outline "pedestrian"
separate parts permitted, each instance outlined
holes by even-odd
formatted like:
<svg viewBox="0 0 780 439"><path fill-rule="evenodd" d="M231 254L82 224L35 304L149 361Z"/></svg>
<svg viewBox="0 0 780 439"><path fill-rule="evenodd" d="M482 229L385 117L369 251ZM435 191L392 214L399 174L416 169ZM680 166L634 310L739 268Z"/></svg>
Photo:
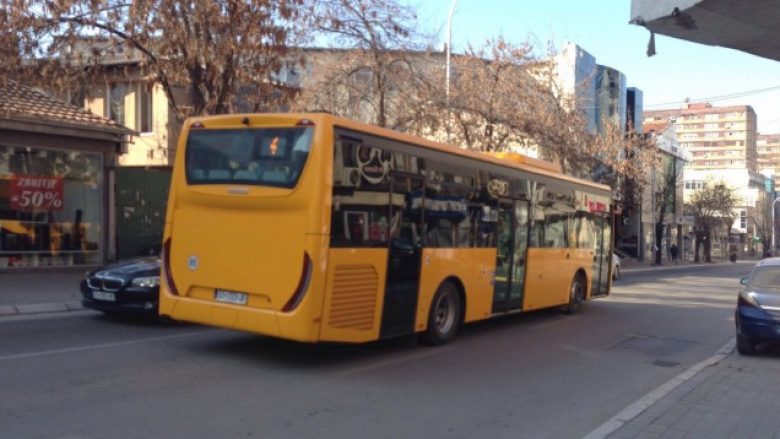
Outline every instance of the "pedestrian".
<svg viewBox="0 0 780 439"><path fill-rule="evenodd" d="M672 243L669 249L670 254L672 261L675 265L677 265L679 252L678 248L676 244Z"/></svg>

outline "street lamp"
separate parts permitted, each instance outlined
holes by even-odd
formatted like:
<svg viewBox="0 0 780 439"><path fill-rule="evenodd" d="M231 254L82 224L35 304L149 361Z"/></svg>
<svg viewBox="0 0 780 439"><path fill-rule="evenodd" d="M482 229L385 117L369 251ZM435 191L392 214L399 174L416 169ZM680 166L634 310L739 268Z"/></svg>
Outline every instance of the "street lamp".
<svg viewBox="0 0 780 439"><path fill-rule="evenodd" d="M772 226L771 242L772 244L771 253L774 257L776 250L776 239L775 237L776 233L775 228L776 230L775 219L775 205L779 200L780 202L780 197L776 197L778 198L775 198L772 204L772 214L771 218L772 218L771 224Z"/></svg>
<svg viewBox="0 0 780 439"><path fill-rule="evenodd" d="M446 98L447 118L446 129L447 141L449 144L450 138L450 77L451 73L450 62L451 49L452 31L452 20L457 2L457 0L452 0L448 18L447 28L446 59L446 75L445 92Z"/></svg>

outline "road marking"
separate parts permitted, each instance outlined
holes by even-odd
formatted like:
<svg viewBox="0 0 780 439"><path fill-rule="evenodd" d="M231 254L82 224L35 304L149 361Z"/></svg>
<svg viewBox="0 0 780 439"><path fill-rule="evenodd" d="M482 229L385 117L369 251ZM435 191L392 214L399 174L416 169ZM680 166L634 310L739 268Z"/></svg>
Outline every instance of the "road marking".
<svg viewBox="0 0 780 439"><path fill-rule="evenodd" d="M355 367L333 373L332 375L341 377L353 375L397 365L399 364L430 357L451 351L453 348L451 344L450 346L438 347L431 347L423 351L403 356L396 356L387 360L371 362L368 364Z"/></svg>
<svg viewBox="0 0 780 439"><path fill-rule="evenodd" d="M150 342L162 341L197 336L218 331L217 329L207 330L184 334L179 334L156 337L151 337L133 340L118 342L82 346L44 351L15 354L0 356L0 361L17 360L52 355L64 354L69 353L126 346Z"/></svg>
<svg viewBox="0 0 780 439"><path fill-rule="evenodd" d="M718 350L716 354L700 362L653 390L630 405L622 411L588 434L582 439L602 439L607 437L617 431L627 423L638 416L654 404L673 390L693 377L704 369L715 365L731 354L734 349L736 342L734 338Z"/></svg>

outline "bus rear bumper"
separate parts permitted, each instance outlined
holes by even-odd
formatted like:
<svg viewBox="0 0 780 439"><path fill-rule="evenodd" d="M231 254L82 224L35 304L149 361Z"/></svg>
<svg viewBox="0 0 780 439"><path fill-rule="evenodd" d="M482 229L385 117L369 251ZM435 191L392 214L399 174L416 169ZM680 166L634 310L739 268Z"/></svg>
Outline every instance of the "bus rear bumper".
<svg viewBox="0 0 780 439"><path fill-rule="evenodd" d="M169 296L161 301L160 314L178 320L243 331L275 337L291 338L282 334L279 323L277 311L252 308L236 305L223 304L191 298ZM306 339L301 341L316 341L316 339Z"/></svg>

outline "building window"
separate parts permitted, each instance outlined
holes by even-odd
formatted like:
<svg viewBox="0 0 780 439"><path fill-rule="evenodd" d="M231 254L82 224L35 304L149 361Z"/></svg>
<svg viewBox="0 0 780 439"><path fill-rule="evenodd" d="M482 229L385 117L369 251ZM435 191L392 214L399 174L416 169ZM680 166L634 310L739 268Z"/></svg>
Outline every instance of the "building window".
<svg viewBox="0 0 780 439"><path fill-rule="evenodd" d="M142 133L148 133L153 131L153 84L142 84L144 83L138 85L138 89L136 102L136 106L138 110L137 123L137 129Z"/></svg>
<svg viewBox="0 0 780 439"><path fill-rule="evenodd" d="M128 93L128 85L125 83L117 83L108 85L108 90L106 102L106 108L105 115L110 119L121 125L125 125L125 98Z"/></svg>
<svg viewBox="0 0 780 439"><path fill-rule="evenodd" d="M747 227L747 214L745 210L741 210L743 211L740 211L740 228L742 229L746 229Z"/></svg>

